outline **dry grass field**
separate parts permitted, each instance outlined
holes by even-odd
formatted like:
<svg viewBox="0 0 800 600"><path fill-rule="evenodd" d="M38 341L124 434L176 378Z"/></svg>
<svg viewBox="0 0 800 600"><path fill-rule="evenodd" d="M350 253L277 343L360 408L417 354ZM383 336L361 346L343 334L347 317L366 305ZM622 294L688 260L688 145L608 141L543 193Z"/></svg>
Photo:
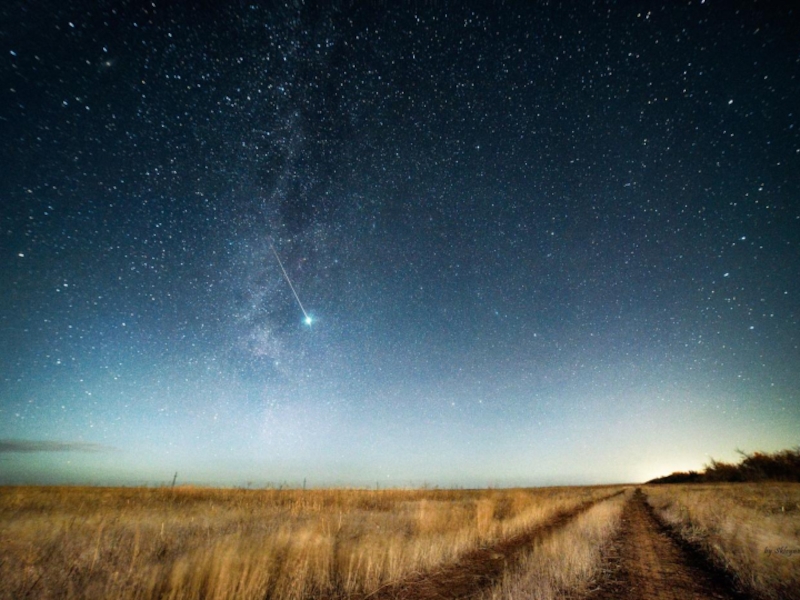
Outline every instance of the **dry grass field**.
<svg viewBox="0 0 800 600"><path fill-rule="evenodd" d="M762 482L758 483L733 483L647 486L646 492L650 502L659 517L674 528L685 539L701 549L717 564L734 576L741 587L757 598L781 600L800 599L800 483L786 483Z"/></svg>
<svg viewBox="0 0 800 600"><path fill-rule="evenodd" d="M617 533L624 504L628 500L629 494L624 494L595 505L552 535L538 542L530 549L517 567L506 572L500 582L482 596L480 600L549 600L568 597L581 597L593 582L602 563L604 551Z"/></svg>
<svg viewBox="0 0 800 600"><path fill-rule="evenodd" d="M453 562L468 553L536 527L562 513L607 496L620 488L588 487L493 490L259 490L37 487L0 487L0 598L133 598L207 599L232 598L288 599L365 597L398 581ZM554 589L582 581L592 563L575 544L574 536L590 535L580 548L597 546L618 512L615 504L602 503L582 515L572 529L565 528L552 548L535 548L527 565L517 571L518 583L508 580L491 597L512 597L504 591L527 585L542 556L551 556L551 570L562 571L567 563L577 574L554 582Z"/></svg>

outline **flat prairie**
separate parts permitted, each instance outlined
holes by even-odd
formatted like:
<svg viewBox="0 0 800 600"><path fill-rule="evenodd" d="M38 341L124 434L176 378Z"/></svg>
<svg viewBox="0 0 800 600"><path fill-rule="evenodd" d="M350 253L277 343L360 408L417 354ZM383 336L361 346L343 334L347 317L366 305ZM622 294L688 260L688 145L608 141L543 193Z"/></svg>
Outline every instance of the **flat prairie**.
<svg viewBox="0 0 800 600"><path fill-rule="evenodd" d="M800 484L706 484L692 485L567 487L519 489L451 490L266 489L31 487L0 487L0 599L43 598L195 599L256 598L269 600L354 599L361 600L471 598L483 600L543 599L635 600L667 598L800 599Z"/></svg>
<svg viewBox="0 0 800 600"><path fill-rule="evenodd" d="M187 599L258 598L262 599L353 598L426 595L424 590L438 588L448 572L452 580L443 586L449 588L460 575L482 563L481 556L487 556L493 566L459 589L464 592L489 588L518 557L521 549L621 490L620 486L469 490L232 490L185 487L167 488L0 487L0 598L158 598Z"/></svg>

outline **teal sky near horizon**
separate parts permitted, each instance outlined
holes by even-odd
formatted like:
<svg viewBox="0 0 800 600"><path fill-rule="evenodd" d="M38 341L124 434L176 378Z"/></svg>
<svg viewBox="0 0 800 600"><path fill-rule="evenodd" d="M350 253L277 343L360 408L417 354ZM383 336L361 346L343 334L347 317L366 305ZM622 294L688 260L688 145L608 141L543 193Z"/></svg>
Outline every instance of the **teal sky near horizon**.
<svg viewBox="0 0 800 600"><path fill-rule="evenodd" d="M800 444L800 17L787 6L693 1L662 5L609 2L414 6L371 7L357 3L105 3L76 0L31 9L19 0L0 8L0 252L0 483L160 484L172 481L209 485L501 486L632 482L737 457L736 451L775 451Z"/></svg>

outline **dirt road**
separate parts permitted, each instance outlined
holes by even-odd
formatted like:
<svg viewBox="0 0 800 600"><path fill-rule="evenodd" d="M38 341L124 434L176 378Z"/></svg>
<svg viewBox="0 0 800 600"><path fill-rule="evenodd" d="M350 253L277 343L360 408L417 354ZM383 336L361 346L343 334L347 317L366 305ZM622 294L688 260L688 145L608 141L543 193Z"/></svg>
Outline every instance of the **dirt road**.
<svg viewBox="0 0 800 600"><path fill-rule="evenodd" d="M604 574L594 590L587 595L586 600L749 600L734 590L730 582L701 555L680 542L656 519L641 490L637 489L627 501L623 510L620 530L605 562ZM506 570L514 567L535 541L550 535L596 503L591 501L572 511L560 514L541 526L491 547L477 550L465 556L458 562L435 571L420 574L379 590L368 596L369 600L431 600L474 598L497 582Z"/></svg>
<svg viewBox="0 0 800 600"><path fill-rule="evenodd" d="M492 547L479 549L468 554L455 564L445 566L436 571L422 574L386 587L368 596L368 600L425 600L462 599L474 597L498 581L506 570L514 566L537 539L544 538L607 497L597 501L585 503L571 511L560 513L547 522L520 535L500 542Z"/></svg>
<svg viewBox="0 0 800 600"><path fill-rule="evenodd" d="M725 577L714 569L703 556L681 544L657 521L641 490L637 489L623 509L621 530L611 551L606 572L596 591L589 596L589 600L742 600L747 597L736 593Z"/></svg>

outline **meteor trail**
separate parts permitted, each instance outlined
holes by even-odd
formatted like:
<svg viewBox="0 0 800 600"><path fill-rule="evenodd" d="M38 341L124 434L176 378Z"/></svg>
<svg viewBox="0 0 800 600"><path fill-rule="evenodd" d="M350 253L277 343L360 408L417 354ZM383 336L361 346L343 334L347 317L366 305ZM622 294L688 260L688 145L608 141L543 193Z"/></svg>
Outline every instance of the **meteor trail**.
<svg viewBox="0 0 800 600"><path fill-rule="evenodd" d="M305 310L295 289L272 242L270 240L270 246L274 255L289 286L300 308L304 315L304 320L305 324L310 326L312 323L312 319L309 314Z"/></svg>

